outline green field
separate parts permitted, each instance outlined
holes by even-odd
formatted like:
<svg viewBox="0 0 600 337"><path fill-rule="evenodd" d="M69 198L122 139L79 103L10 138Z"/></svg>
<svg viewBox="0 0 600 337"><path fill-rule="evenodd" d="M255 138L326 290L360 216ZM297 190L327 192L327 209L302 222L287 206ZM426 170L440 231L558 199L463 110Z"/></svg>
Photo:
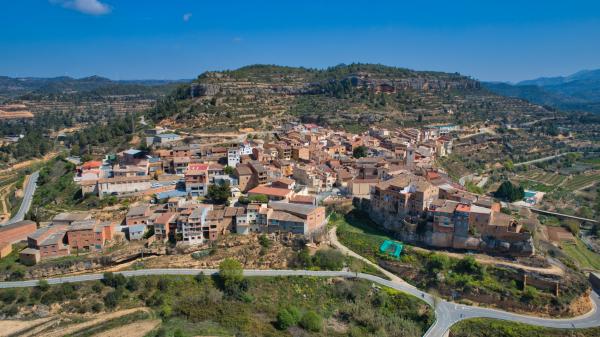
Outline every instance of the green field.
<svg viewBox="0 0 600 337"><path fill-rule="evenodd" d="M459 322L452 327L450 333L450 337L595 337L600 336L600 328L578 329L556 329L540 327L519 323L510 322L501 320L477 318L478 319L470 319Z"/></svg>
<svg viewBox="0 0 600 337"><path fill-rule="evenodd" d="M581 268L600 270L600 254L595 253L587 248L587 246L580 240L578 238L576 244L562 243L562 250L570 257L578 263Z"/></svg>

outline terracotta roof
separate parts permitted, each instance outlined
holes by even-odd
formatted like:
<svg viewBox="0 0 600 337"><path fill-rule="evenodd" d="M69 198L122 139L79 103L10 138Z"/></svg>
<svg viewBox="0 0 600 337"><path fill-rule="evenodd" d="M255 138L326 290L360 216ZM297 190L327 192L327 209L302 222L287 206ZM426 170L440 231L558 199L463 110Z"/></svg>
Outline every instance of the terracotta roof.
<svg viewBox="0 0 600 337"><path fill-rule="evenodd" d="M244 165L238 165L235 170L237 171L238 175L252 175L252 171L251 170L248 166Z"/></svg>
<svg viewBox="0 0 600 337"><path fill-rule="evenodd" d="M459 204L456 208L456 211L463 212L470 212L470 205L463 204Z"/></svg>
<svg viewBox="0 0 600 337"><path fill-rule="evenodd" d="M269 196L286 197L292 193L292 191L288 189L282 188L277 188L265 186L258 186L247 192L250 194L263 194Z"/></svg>
<svg viewBox="0 0 600 337"><path fill-rule="evenodd" d="M274 181L274 183L281 183L286 185L290 185L296 182L294 181L296 180L288 178L284 177L281 177Z"/></svg>
<svg viewBox="0 0 600 337"><path fill-rule="evenodd" d="M306 195L296 195L291 198L290 197L290 202L295 203L307 203L312 204L315 202L315 198L314 196Z"/></svg>
<svg viewBox="0 0 600 337"><path fill-rule="evenodd" d="M154 223L157 224L166 224L172 221L172 220L176 215L177 217L177 213L173 212L162 213L158 218L155 219Z"/></svg>
<svg viewBox="0 0 600 337"><path fill-rule="evenodd" d="M273 211L269 218L270 219L281 221L304 222L304 219L289 213L281 211Z"/></svg>
<svg viewBox="0 0 600 337"><path fill-rule="evenodd" d="M88 161L82 165L82 168L87 169L97 168L101 167L102 163L103 162L97 161Z"/></svg>

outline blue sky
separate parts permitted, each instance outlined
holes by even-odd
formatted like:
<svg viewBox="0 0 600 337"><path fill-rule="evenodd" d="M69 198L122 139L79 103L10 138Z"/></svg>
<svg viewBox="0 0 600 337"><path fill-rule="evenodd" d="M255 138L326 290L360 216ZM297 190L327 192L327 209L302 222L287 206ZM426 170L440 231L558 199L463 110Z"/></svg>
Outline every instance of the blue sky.
<svg viewBox="0 0 600 337"><path fill-rule="evenodd" d="M116 0L5 0L0 3L0 75L17 76L87 76L96 74L116 79L163 79L192 78L207 70L231 69L249 64L264 63L323 68L341 63L363 62L387 64L421 70L436 70L462 73L483 80L517 81L542 76L566 75L580 70L600 68L600 1L400 1L285 1Z"/></svg>

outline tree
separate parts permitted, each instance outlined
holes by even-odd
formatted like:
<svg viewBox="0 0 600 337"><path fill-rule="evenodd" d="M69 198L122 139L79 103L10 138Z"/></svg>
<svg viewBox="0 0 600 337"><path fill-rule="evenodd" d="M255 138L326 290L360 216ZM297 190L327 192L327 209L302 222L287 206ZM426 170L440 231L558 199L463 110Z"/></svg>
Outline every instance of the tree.
<svg viewBox="0 0 600 337"><path fill-rule="evenodd" d="M103 274L103 277L102 282L106 285L115 288L122 286L126 286L127 281L126 277L121 274L114 274L111 272L107 272Z"/></svg>
<svg viewBox="0 0 600 337"><path fill-rule="evenodd" d="M222 204L226 203L231 193L230 189L230 185L228 181L221 184L213 184L208 187L207 197L215 204Z"/></svg>
<svg viewBox="0 0 600 337"><path fill-rule="evenodd" d="M232 293L236 292L244 279L243 274L243 269L241 263L234 259L228 258L219 263L219 276L223 284L224 288L227 292Z"/></svg>
<svg viewBox="0 0 600 337"><path fill-rule="evenodd" d="M300 326L304 328L306 330L313 332L317 332L321 331L323 324L322 317L314 311L310 310L312 311L307 311L302 317L300 321Z"/></svg>
<svg viewBox="0 0 600 337"><path fill-rule="evenodd" d="M228 175L233 175L234 173L234 168L230 166L225 166L224 169L224 173Z"/></svg>
<svg viewBox="0 0 600 337"><path fill-rule="evenodd" d="M524 190L522 186L517 186L513 184L509 181L504 181L497 190L494 194L495 197L501 199L506 200L512 202L523 199L524 197Z"/></svg>
<svg viewBox="0 0 600 337"><path fill-rule="evenodd" d="M353 157L359 159L357 158L362 158L367 156L367 151L368 151L367 147L361 145L353 149Z"/></svg>

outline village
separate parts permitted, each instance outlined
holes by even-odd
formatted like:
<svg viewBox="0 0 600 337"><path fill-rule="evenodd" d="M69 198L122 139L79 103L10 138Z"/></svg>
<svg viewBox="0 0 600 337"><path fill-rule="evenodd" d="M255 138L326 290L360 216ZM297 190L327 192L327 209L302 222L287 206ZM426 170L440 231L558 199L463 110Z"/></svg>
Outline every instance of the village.
<svg viewBox="0 0 600 337"><path fill-rule="evenodd" d="M501 205L491 197L468 192L465 187L455 182L436 164L436 160L452 153L453 140L456 136L478 130L462 130L456 125L439 125L421 128L400 128L393 130L374 128L360 135L296 122L285 124L272 133L248 133L227 143L206 145L194 138L159 127L146 130L147 150L131 149L114 154L106 154L103 159L84 162L74 156L66 159L76 164L75 182L80 186L82 195L95 195L101 198L134 199L123 218L97 219L89 212L62 212L37 227L35 222L26 220L2 227L3 247L2 257L9 254L13 243L26 239L27 247L19 252L21 263L33 265L41 261L89 251L101 251L116 238L132 241L146 240L147 244L168 244L190 247L205 246L229 234L245 235L284 234L302 237L308 242L320 242L327 233L327 207L349 203L369 214L372 219L404 241L432 247L462 249L516 256L534 255L532 236L514 216L501 211Z"/></svg>

